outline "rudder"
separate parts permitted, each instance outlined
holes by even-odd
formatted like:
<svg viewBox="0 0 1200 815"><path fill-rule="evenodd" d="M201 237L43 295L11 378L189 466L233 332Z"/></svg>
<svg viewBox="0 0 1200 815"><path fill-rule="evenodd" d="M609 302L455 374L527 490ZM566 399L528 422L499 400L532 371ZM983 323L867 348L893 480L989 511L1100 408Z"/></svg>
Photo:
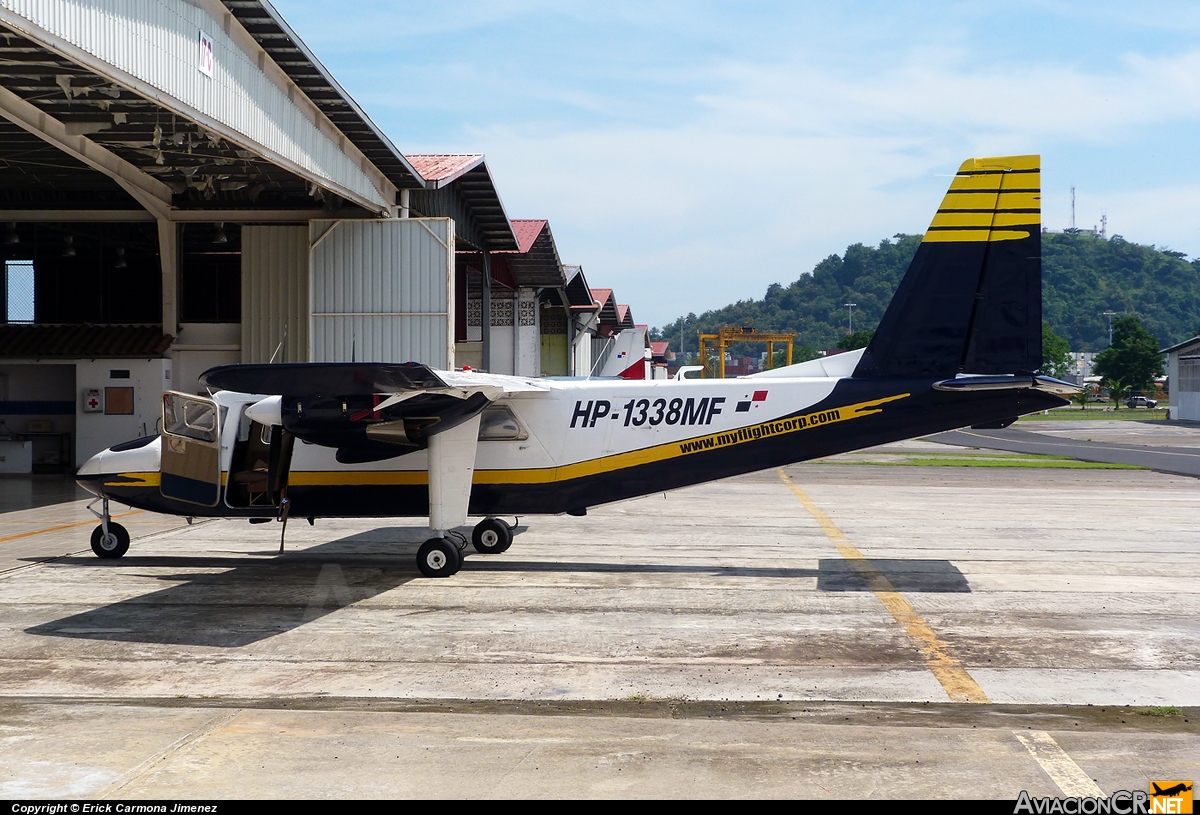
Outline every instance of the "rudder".
<svg viewBox="0 0 1200 815"><path fill-rule="evenodd" d="M909 376L951 377L960 372L983 374L1029 374L1041 367L1040 157L1035 155L970 159L960 167L853 376L860 377Z"/></svg>

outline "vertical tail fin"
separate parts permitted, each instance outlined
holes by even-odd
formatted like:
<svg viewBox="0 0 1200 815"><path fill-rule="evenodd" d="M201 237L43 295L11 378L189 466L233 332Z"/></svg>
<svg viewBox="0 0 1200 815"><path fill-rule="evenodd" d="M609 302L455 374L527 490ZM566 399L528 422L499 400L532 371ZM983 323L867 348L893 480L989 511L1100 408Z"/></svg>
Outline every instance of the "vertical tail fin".
<svg viewBox="0 0 1200 815"><path fill-rule="evenodd" d="M1040 157L1035 155L971 159L962 164L854 374L858 377L907 376L952 376L959 372L983 374L1031 373L1041 367Z"/></svg>

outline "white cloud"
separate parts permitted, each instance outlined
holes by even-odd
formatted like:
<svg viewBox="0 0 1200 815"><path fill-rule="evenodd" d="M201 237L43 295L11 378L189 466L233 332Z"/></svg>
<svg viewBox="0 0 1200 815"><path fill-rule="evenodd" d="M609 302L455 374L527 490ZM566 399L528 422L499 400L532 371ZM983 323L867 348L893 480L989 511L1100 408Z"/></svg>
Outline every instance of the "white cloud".
<svg viewBox="0 0 1200 815"><path fill-rule="evenodd" d="M1004 12L972 4L809 6L794 14L787 8L638 4L589 7L515 1L440 8L374 6L329 20L313 50L331 47L353 77L352 91L403 150L485 151L511 217L549 217L564 260L584 264L594 285L612 286L640 321L657 323L762 294L769 282L788 282L846 244L924 229L958 163L970 156L1036 152L1044 154L1045 224L1067 224L1066 189L1078 185L1080 224L1090 226L1107 208L1111 230L1136 240L1200 254L1200 168L1176 145L1189 145L1200 114L1200 55L1190 34L1200 30L1200 14L1189 5L1096 3L1083 12L1072 3L1023 2Z"/></svg>

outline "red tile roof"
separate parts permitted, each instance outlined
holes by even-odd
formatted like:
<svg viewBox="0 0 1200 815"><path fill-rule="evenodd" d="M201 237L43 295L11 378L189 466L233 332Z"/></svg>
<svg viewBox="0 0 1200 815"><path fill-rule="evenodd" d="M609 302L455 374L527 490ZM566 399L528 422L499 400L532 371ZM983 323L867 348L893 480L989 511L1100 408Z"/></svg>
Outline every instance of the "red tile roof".
<svg viewBox="0 0 1200 815"><path fill-rule="evenodd" d="M548 222L544 219L512 219L510 222L518 244L518 252L523 254L529 252L534 243L545 227Z"/></svg>
<svg viewBox="0 0 1200 815"><path fill-rule="evenodd" d="M666 353L670 343L666 341L652 341L650 344L652 356L659 357L663 357Z"/></svg>
<svg viewBox="0 0 1200 815"><path fill-rule="evenodd" d="M483 161L484 156L480 154L465 155L445 154L416 154L405 155L405 159L419 172L424 179L435 181L444 181L451 180L465 173Z"/></svg>
<svg viewBox="0 0 1200 815"><path fill-rule="evenodd" d="M610 288L590 288L590 292L595 302L602 307L606 304L607 300L612 297L613 290Z"/></svg>

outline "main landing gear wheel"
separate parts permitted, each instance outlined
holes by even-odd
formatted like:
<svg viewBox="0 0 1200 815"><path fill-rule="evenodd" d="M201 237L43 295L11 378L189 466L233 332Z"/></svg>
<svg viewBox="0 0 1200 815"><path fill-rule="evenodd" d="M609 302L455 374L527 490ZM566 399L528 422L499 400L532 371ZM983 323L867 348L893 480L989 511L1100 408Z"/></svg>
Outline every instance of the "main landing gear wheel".
<svg viewBox="0 0 1200 815"><path fill-rule="evenodd" d="M433 578L453 576L461 567L463 559L458 547L454 542L446 538L431 538L421 545L417 554L417 566L424 576Z"/></svg>
<svg viewBox="0 0 1200 815"><path fill-rule="evenodd" d="M472 538L472 544L478 552L486 554L495 554L504 552L511 546L513 539L512 527L499 518L486 518L474 527Z"/></svg>
<svg viewBox="0 0 1200 815"><path fill-rule="evenodd" d="M109 521L107 535L103 524L96 526L91 536L91 548L98 557L108 559L120 558L128 551L130 544L130 536L127 530L120 524Z"/></svg>

